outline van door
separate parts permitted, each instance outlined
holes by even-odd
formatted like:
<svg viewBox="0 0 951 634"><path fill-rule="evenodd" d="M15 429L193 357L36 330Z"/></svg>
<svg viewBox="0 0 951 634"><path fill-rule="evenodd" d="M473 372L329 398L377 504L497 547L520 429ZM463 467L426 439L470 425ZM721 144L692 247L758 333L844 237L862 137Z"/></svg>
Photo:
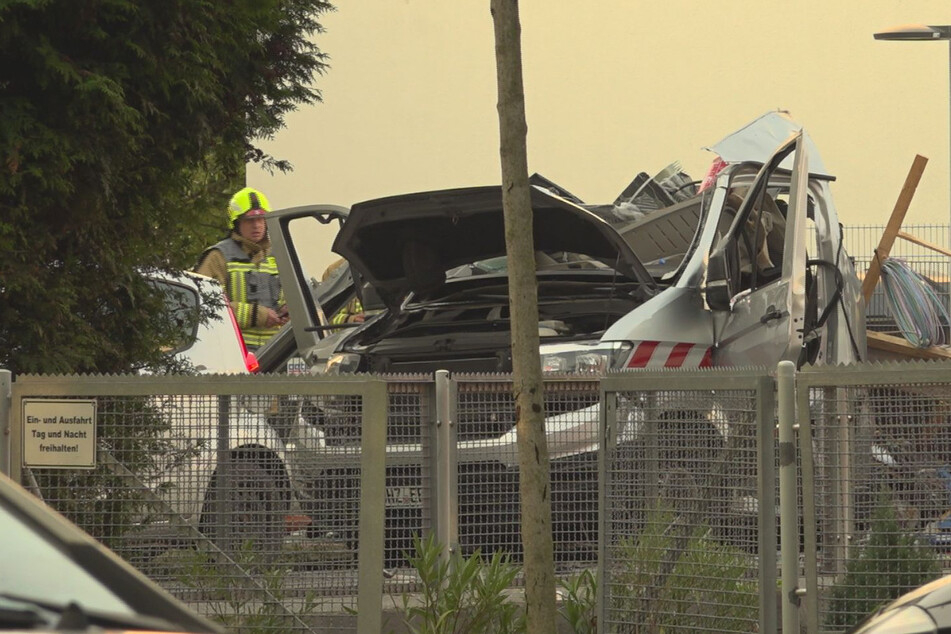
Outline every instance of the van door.
<svg viewBox="0 0 951 634"><path fill-rule="evenodd" d="M272 211L266 215L266 219L272 252L277 262L283 291L290 316L290 326L296 346L285 346L274 350L273 360L269 358L265 371L275 371L275 366L288 361L283 355L292 354L295 347L298 354L303 355L318 346L328 333L340 331L328 323L335 311L348 301L352 295L348 277L341 276L339 285L332 285L334 296L330 298L312 287L310 275L306 272L302 257L308 251L299 245L311 246L320 234L320 227L335 223L342 226L349 213L348 208L335 205L306 205ZM270 354L269 344L260 349ZM271 340L282 336L283 331ZM274 345L285 342L268 343Z"/></svg>
<svg viewBox="0 0 951 634"><path fill-rule="evenodd" d="M713 248L722 259L726 252L731 269L729 306L713 306L715 329L714 366L764 365L772 368L782 359L797 361L802 345L805 308L806 256L806 231L808 160L802 130L782 146L760 170L752 184L732 187L726 205L721 222L726 228L724 236ZM789 164L792 157L792 172L781 166Z"/></svg>

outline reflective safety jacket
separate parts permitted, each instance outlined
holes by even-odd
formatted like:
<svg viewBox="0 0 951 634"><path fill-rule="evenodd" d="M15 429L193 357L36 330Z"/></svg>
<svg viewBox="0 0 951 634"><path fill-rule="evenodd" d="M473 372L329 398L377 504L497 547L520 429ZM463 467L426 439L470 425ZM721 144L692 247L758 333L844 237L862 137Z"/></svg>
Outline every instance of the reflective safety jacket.
<svg viewBox="0 0 951 634"><path fill-rule="evenodd" d="M331 324L340 324L351 323L357 321L362 321L362 317L364 312L359 298L354 297L333 316L331 320Z"/></svg>
<svg viewBox="0 0 951 634"><path fill-rule="evenodd" d="M279 330L280 326L266 327L266 317L261 307L276 310L285 303L275 258L264 249L258 253L250 253L239 241L230 236L207 250L202 260L206 262L208 253L214 250L219 250L225 260L226 274L224 282L225 289L246 344L249 350L257 349ZM199 271L203 268L200 264Z"/></svg>

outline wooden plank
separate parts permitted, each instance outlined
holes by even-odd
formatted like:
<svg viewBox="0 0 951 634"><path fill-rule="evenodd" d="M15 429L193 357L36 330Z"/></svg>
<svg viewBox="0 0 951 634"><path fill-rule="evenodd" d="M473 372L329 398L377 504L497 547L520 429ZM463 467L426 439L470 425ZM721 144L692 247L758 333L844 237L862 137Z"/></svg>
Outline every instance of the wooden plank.
<svg viewBox="0 0 951 634"><path fill-rule="evenodd" d="M921 239L913 235L900 230L897 234L898 237L946 256L951 256L951 251L948 250Z"/></svg>
<svg viewBox="0 0 951 634"><path fill-rule="evenodd" d="M903 338L888 334L869 330L866 334L868 348L879 350L909 358L930 360L931 359L951 359L951 349L935 346L927 348L918 348Z"/></svg>
<svg viewBox="0 0 951 634"><path fill-rule="evenodd" d="M881 275L881 264L888 256L891 248L900 230L903 221L928 159L920 155L916 156L892 212L885 230L863 281L862 292L867 304Z"/></svg>

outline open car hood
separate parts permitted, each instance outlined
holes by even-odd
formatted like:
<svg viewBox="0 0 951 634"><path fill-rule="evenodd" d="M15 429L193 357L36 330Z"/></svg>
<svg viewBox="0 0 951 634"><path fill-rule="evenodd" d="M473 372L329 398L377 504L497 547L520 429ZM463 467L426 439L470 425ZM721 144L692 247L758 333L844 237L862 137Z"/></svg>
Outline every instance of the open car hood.
<svg viewBox="0 0 951 634"><path fill-rule="evenodd" d="M347 259L363 280L371 285L389 306L396 304L409 292L424 293L438 289L445 280L444 273L458 266L505 255L505 238L501 186L488 186L399 195L355 204L333 244L332 250ZM606 222L590 211L535 186L531 186L531 198L534 215L534 244L536 251L560 251L587 255L615 268L620 274L651 287L654 281L622 237Z"/></svg>

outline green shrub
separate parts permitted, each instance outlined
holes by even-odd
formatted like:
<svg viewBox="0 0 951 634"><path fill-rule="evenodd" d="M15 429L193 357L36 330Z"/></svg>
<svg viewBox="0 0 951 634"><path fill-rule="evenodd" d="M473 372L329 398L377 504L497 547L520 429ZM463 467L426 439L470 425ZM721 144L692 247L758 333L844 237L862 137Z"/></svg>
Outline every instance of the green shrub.
<svg viewBox="0 0 951 634"><path fill-rule="evenodd" d="M520 569L509 562L507 555L497 551L488 561L477 552L467 559L454 552L447 560L441 557L443 549L432 536L421 539L414 535L415 555L406 556L419 575L422 588L419 594L404 594L402 598L402 624L411 632L418 634L443 634L522 633L527 628L522 603L510 590ZM593 571L587 570L561 582L560 615L575 634L596 634L596 578Z"/></svg>
<svg viewBox="0 0 951 634"><path fill-rule="evenodd" d="M595 573L590 570L585 570L575 576L558 582L562 589L559 613L575 634L595 634L597 630L596 616L597 600L597 585Z"/></svg>
<svg viewBox="0 0 951 634"><path fill-rule="evenodd" d="M759 590L751 557L743 551L729 547L713 537L709 528L701 525L692 526L668 507L659 506L650 513L644 528L638 536L621 540L616 567L611 573L611 589L610 604L613 614L630 626L622 631L643 632L670 632L702 626L720 632L747 632L756 628L759 616Z"/></svg>
<svg viewBox="0 0 951 634"><path fill-rule="evenodd" d="M180 583L192 591L191 602L203 603L213 619L221 623L233 634L266 634L275 632L306 631L308 618L320 608L320 601L313 589L302 593L299 588L290 587L287 575L295 569L285 562L262 561L260 554L251 542L245 542L230 560L199 550L178 550L177 560L169 563Z"/></svg>
<svg viewBox="0 0 951 634"><path fill-rule="evenodd" d="M419 573L422 588L419 594L403 595L401 608L404 624L408 631L418 634L480 634L486 632L502 634L524 632L524 613L518 604L512 601L507 593L519 570L502 552L495 552L490 559L484 560L478 551L468 559L455 552L448 558L442 558L443 547L431 535L422 539L414 535L415 554L408 557L410 563Z"/></svg>
<svg viewBox="0 0 951 634"><path fill-rule="evenodd" d="M867 538L861 545L851 550L844 577L831 588L828 611L825 620L826 626L838 630L848 629L888 602L917 587L941 575L940 562L932 549L919 544L914 536L902 531L896 518L893 501L884 496L874 512Z"/></svg>

